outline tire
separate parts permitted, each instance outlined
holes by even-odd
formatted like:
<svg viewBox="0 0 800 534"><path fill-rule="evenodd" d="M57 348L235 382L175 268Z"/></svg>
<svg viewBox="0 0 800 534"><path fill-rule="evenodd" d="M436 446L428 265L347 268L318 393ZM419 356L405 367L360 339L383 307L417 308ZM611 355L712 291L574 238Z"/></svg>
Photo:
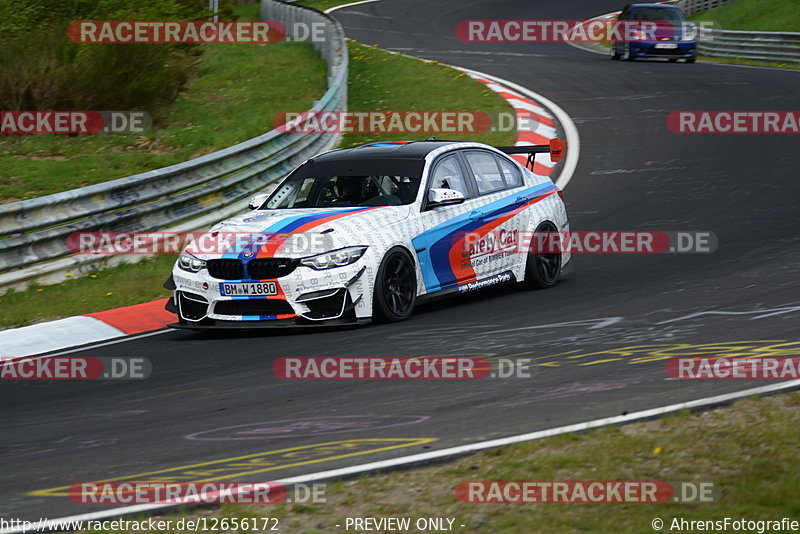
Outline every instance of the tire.
<svg viewBox="0 0 800 534"><path fill-rule="evenodd" d="M527 289L545 289L554 286L557 282L561 273L562 261L562 256L560 252L552 253L541 253L533 251L529 253L526 262L524 283ZM553 223L546 221L538 226L535 232L557 233L558 229Z"/></svg>
<svg viewBox="0 0 800 534"><path fill-rule="evenodd" d="M687 60L686 58L686 63L695 63L696 59L697 58L688 58Z"/></svg>
<svg viewBox="0 0 800 534"><path fill-rule="evenodd" d="M396 247L389 250L382 260L377 274L373 291L373 320L378 323L397 322L407 319L412 313L415 305L417 285L415 264L413 259L407 251L401 247Z"/></svg>
<svg viewBox="0 0 800 534"><path fill-rule="evenodd" d="M620 55L617 51L616 46L613 42L612 44L611 49L610 59L613 60L619 60L621 56Z"/></svg>
<svg viewBox="0 0 800 534"><path fill-rule="evenodd" d="M669 60L668 61L672 63L677 62L677 58L669 58Z"/></svg>
<svg viewBox="0 0 800 534"><path fill-rule="evenodd" d="M622 56L624 60L629 61L635 61L636 57L631 54L630 49L630 45L629 43L625 43L624 48L624 52Z"/></svg>

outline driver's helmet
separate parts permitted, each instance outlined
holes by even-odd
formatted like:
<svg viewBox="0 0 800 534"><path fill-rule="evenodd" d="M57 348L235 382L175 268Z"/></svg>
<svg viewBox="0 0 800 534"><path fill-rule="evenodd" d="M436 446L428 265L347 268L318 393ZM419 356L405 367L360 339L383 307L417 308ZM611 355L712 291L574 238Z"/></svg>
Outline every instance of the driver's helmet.
<svg viewBox="0 0 800 534"><path fill-rule="evenodd" d="M362 181L360 177L356 176L343 176L338 178L337 183L337 190L340 198L345 198L354 202L363 200L362 187Z"/></svg>

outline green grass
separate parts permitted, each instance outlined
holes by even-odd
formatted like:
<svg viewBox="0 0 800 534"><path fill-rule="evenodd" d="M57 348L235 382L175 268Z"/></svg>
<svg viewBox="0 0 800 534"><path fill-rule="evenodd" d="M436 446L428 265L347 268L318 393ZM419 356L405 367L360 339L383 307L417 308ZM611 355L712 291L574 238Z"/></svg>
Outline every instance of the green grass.
<svg viewBox="0 0 800 534"><path fill-rule="evenodd" d="M326 66L311 45L302 43L280 43L261 45L206 45L197 76L189 84L187 90L168 108L154 113L154 128L147 133L124 135L100 134L74 137L55 135L0 136L0 203L26 199L123 177L174 164L227 147L273 129L273 117L280 111L309 109L326 90ZM238 15L244 20L258 19L258 5L243 5Z"/></svg>
<svg viewBox="0 0 800 534"><path fill-rule="evenodd" d="M716 63L732 64L754 66L775 68L796 69L794 70L800 69L800 64L792 64L763 61L740 58L720 58L705 56L700 56L700 61Z"/></svg>
<svg viewBox="0 0 800 534"><path fill-rule="evenodd" d="M93 272L89 275L52 285L41 285L37 284L23 291L12 291L0 296L0 329L20 327L39 322L142 303L170 296L171 292L163 289L162 285L171 273L171 268L175 261L175 256L157 256L148 258L136 264L125 264Z"/></svg>
<svg viewBox="0 0 800 534"><path fill-rule="evenodd" d="M425 62L412 58L386 52L381 49L350 41L349 46L351 57L349 89L349 109L353 111L373 110L452 111L481 111L491 114L497 112L514 113L509 104L495 93L465 74L434 62ZM431 135L441 139L468 140L497 145L511 145L516 139L516 131L503 132L440 134L347 134L342 144L346 146L382 140L404 140L425 138Z"/></svg>
<svg viewBox="0 0 800 534"><path fill-rule="evenodd" d="M235 12L239 19L245 21L251 20L249 21L261 20L260 15L260 0L251 0L254 2L252 3L240 5L235 8Z"/></svg>
<svg viewBox="0 0 800 534"><path fill-rule="evenodd" d="M174 520L184 517L278 517L282 530L309 533L342 531L333 525L343 524L345 517L411 517L452 517L463 534L545 532L549 534L596 533L640 534L654 531L650 524L655 517L664 520L666 533L674 517L689 520L747 519L758 520L800 519L800 481L796 475L800 466L800 392L787 394L741 401L735 405L693 415L682 413L647 422L604 428L582 434L570 434L494 449L437 466L363 476L356 480L330 482L327 489L327 503L311 505L284 504L267 507L238 506L170 513L161 518ZM713 504L464 504L455 499L454 488L464 480L648 480L712 482L721 489L721 499Z"/></svg>
<svg viewBox="0 0 800 534"><path fill-rule="evenodd" d="M734 0L729 3L703 13L690 17L694 22L711 21L716 23L718 27L727 30L776 31L785 31L796 32L800 31L800 3L796 0Z"/></svg>

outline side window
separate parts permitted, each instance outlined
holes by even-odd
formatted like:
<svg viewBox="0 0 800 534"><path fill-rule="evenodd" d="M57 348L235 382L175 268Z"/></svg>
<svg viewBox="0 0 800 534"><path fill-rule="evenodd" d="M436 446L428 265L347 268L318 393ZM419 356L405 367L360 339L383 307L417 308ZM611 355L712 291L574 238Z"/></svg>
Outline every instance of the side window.
<svg viewBox="0 0 800 534"><path fill-rule="evenodd" d="M479 193L481 195L504 189L506 186L496 161L494 155L487 152L469 151L465 155L471 169L475 177Z"/></svg>
<svg viewBox="0 0 800 534"><path fill-rule="evenodd" d="M303 207L307 205L308 197L312 190L314 183L314 178L307 178L301 181L295 180L289 182L280 189L270 201L267 207L271 209L286 208Z"/></svg>
<svg viewBox="0 0 800 534"><path fill-rule="evenodd" d="M302 183L302 185L300 186L292 207L296 207L300 205L306 205L307 202L315 182L315 178L306 178Z"/></svg>
<svg viewBox="0 0 800 534"><path fill-rule="evenodd" d="M517 167L503 158L499 157L496 157L498 164L500 168L507 187L511 188L520 187L523 183L521 173Z"/></svg>
<svg viewBox="0 0 800 534"><path fill-rule="evenodd" d="M469 198L470 196L466 181L456 155L454 154L445 157L436 163L430 183L430 188L447 188L457 190L464 194L465 198Z"/></svg>

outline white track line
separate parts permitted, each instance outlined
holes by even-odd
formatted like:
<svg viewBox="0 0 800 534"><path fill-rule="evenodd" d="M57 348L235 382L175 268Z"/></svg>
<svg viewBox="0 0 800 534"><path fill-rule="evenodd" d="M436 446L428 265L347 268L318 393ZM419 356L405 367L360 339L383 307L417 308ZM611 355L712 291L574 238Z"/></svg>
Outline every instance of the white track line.
<svg viewBox="0 0 800 534"><path fill-rule="evenodd" d="M74 348L65 347L63 350L49 354L38 354L26 356L10 356L6 357L0 356L2 362L29 359L50 358L67 354L95 349L101 347L113 345L147 337L158 335L173 331L175 330L167 328L159 330L137 334L123 335L117 338L106 341L92 343Z"/></svg>
<svg viewBox="0 0 800 534"><path fill-rule="evenodd" d="M609 57L610 55L610 51L603 51L597 50L587 45L583 45L579 43L567 40L566 44L580 50L597 54L600 54ZM583 24L596 20L603 19L607 19L615 17L622 12L618 11L594 17L583 22ZM574 30L573 33L574 36Z"/></svg>
<svg viewBox="0 0 800 534"><path fill-rule="evenodd" d="M615 424L629 423L687 409L706 407L728 403L735 400L754 395L773 393L800 387L800 380L792 380L749 389L737 392L718 395L627 414L597 419L585 422L506 437L396 458L292 477L274 481L287 486L361 474L371 471L380 470L467 454L526 441L531 441L568 433L579 432ZM59 518L49 521L60 522L99 520L124 515L176 508L183 505L169 504L141 504ZM16 534L22 532L21 528L0 530L0 534Z"/></svg>
<svg viewBox="0 0 800 534"><path fill-rule="evenodd" d="M325 14L329 14L336 10L362 4L376 2L381 0L362 0L360 1L354 2L337 6L332 7L324 11Z"/></svg>

